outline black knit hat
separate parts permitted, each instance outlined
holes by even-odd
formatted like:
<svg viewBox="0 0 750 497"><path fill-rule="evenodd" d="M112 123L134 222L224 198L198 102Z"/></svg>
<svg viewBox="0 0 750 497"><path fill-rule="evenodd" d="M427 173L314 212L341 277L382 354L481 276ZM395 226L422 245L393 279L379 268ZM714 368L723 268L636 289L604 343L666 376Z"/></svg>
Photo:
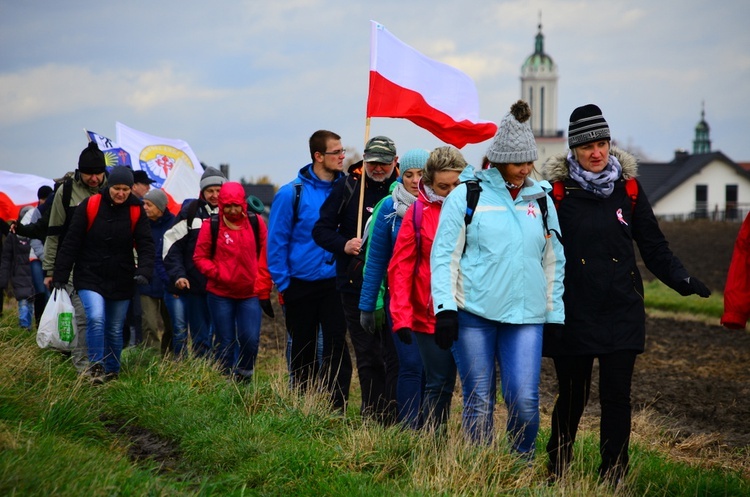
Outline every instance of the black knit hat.
<svg viewBox="0 0 750 497"><path fill-rule="evenodd" d="M86 174L100 174L105 172L106 164L104 154L99 149L95 141L91 141L81 153L79 157L78 166L79 171Z"/></svg>
<svg viewBox="0 0 750 497"><path fill-rule="evenodd" d="M577 108L571 113L568 134L568 144L571 149L585 144L600 140L611 140L610 130L600 108L593 104L588 104Z"/></svg>
<svg viewBox="0 0 750 497"><path fill-rule="evenodd" d="M47 185L44 185L39 188L37 192L37 196L38 200L46 200L53 191L53 190L54 189Z"/></svg>
<svg viewBox="0 0 750 497"><path fill-rule="evenodd" d="M127 167L123 166L116 166L111 169L109 174L107 182L109 186L122 185L126 185L132 187L134 182L133 177L133 173L131 169Z"/></svg>

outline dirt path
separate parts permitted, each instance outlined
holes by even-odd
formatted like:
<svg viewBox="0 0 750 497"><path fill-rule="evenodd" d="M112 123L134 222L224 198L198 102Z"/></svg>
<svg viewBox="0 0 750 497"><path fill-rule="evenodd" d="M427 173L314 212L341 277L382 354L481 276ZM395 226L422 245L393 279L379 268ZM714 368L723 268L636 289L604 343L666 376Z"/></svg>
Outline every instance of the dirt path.
<svg viewBox="0 0 750 497"><path fill-rule="evenodd" d="M727 330L720 326L713 326L698 322L659 318L647 318L647 351L638 358L634 375L632 400L635 411L647 407L666 417L681 440L693 435L709 435L717 444L734 447L750 447L750 333ZM556 392L554 370L551 361L545 359L541 389L542 404L551 407ZM587 415L598 416L598 384L595 371L591 402L586 411Z"/></svg>

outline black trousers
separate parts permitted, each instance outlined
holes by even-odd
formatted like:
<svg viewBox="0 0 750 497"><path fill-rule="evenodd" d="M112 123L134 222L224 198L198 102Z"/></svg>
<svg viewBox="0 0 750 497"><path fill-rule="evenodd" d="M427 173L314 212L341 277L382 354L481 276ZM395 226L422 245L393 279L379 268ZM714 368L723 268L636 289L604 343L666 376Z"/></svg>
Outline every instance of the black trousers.
<svg viewBox="0 0 750 497"><path fill-rule="evenodd" d="M345 409L349 394L352 372L352 365L348 346L346 342L346 322L339 294L336 290L334 279L314 281L306 281L293 278L284 293L284 302L286 310L286 325L292 337L291 362L293 385L304 392L320 379L325 387L330 393L333 407L341 410ZM318 334L318 329L322 329L323 341L323 365L318 364L316 357Z"/></svg>
<svg viewBox="0 0 750 497"><path fill-rule="evenodd" d="M599 390L601 410L600 431L600 447L601 463L598 473L603 477L615 480L624 476L627 472L629 460L628 450L631 427L631 383L637 352L629 350L594 356L579 356L555 357L554 361L558 382L559 394L552 413L551 435L547 448L549 459L548 470L558 476L562 476L571 461L573 448L580 420L590 395L591 377L594 358L599 360Z"/></svg>
<svg viewBox="0 0 750 497"><path fill-rule="evenodd" d="M372 335L363 329L360 323L359 294L341 293L341 298L352 343L354 348L362 397L361 412L364 419L374 419L386 425L395 424L397 417L396 387L398 376L398 359L390 328L386 324L379 334Z"/></svg>

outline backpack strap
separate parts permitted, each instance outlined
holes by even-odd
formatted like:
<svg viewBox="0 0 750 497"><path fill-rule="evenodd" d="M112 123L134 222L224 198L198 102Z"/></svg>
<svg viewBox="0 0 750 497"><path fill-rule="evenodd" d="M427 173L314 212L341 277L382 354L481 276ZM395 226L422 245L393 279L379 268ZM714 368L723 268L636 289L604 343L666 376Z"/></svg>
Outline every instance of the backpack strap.
<svg viewBox="0 0 750 497"><path fill-rule="evenodd" d="M136 225L140 217L141 209L141 205L130 205L130 213L131 229L131 233L134 233Z"/></svg>
<svg viewBox="0 0 750 497"><path fill-rule="evenodd" d="M87 223L87 231L89 231L95 219L99 209L101 202L101 194L95 194L88 198L88 202L86 207Z"/></svg>
<svg viewBox="0 0 750 497"><path fill-rule="evenodd" d="M477 179L473 179L464 181L466 185L466 199L467 205L464 219L465 227L468 228L468 225L472 222L473 216L475 213L478 202L482 189L480 184L481 180ZM462 253L466 253L466 237L465 235L464 245Z"/></svg>
<svg viewBox="0 0 750 497"><path fill-rule="evenodd" d="M299 221L299 208L302 188L302 184L298 182L294 183L295 194L293 202L293 212L292 227Z"/></svg>
<svg viewBox="0 0 750 497"><path fill-rule="evenodd" d="M482 188L480 184L481 180L477 179L473 179L465 181L466 187L467 187L466 194L467 205L464 220L466 227L470 224L473 218Z"/></svg>
<svg viewBox="0 0 750 497"><path fill-rule="evenodd" d="M638 184L635 178L630 178L625 181L625 188L627 194L631 200L631 212L635 212L634 211L638 196Z"/></svg>
<svg viewBox="0 0 750 497"><path fill-rule="evenodd" d="M188 206L186 212L187 229L188 231L192 230L193 221L197 215L197 213L200 203L200 199L194 199Z"/></svg>
<svg viewBox="0 0 750 497"><path fill-rule="evenodd" d="M345 210L354 194L360 181L363 181L361 173L357 178L350 182L349 178L355 175L351 175L345 179L345 189L342 201L337 212L337 217Z"/></svg>
<svg viewBox="0 0 750 497"><path fill-rule="evenodd" d="M211 259L215 257L217 241L219 232L219 218L218 214L212 214L210 217L211 241L212 241L210 255L211 253Z"/></svg>
<svg viewBox="0 0 750 497"><path fill-rule="evenodd" d="M423 207L420 201L416 200L413 205L413 220L415 237L416 247L416 260L414 268L414 276L416 277L421 260L421 231L423 212Z"/></svg>
<svg viewBox="0 0 750 497"><path fill-rule="evenodd" d="M564 198L565 194L565 190L564 183L559 180L552 183L552 195L556 209L558 209L560 201Z"/></svg>
<svg viewBox="0 0 750 497"><path fill-rule="evenodd" d="M248 219L252 228L254 236L256 249L256 258L260 259L261 243L259 233L260 229L259 228L259 223L258 219L257 214L253 213L248 213Z"/></svg>
<svg viewBox="0 0 750 497"><path fill-rule="evenodd" d="M62 204L63 208L67 209L70 205L72 197L72 189L73 177L67 177L63 180L62 187Z"/></svg>
<svg viewBox="0 0 750 497"><path fill-rule="evenodd" d="M545 234L545 238L549 239L552 235L553 232L558 239L562 244L562 236L557 230L549 228L547 219L548 213L547 194L536 199L538 203L542 216L542 220Z"/></svg>

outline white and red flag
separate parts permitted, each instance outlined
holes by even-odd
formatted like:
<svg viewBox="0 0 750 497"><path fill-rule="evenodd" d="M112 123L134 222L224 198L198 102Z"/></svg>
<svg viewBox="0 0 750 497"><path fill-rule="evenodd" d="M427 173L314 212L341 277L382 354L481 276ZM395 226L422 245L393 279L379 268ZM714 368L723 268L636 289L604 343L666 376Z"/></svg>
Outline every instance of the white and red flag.
<svg viewBox="0 0 750 497"><path fill-rule="evenodd" d="M0 221L17 220L20 209L27 205L31 205L36 206L38 202L37 195L38 190L41 186L46 185L52 187L55 185L53 180L34 175L17 173L8 171L0 170Z"/></svg>
<svg viewBox="0 0 750 497"><path fill-rule="evenodd" d="M367 117L381 117L404 118L429 131L442 141L460 148L469 143L478 143L493 137L498 127L492 122L480 120L478 96L475 85L468 75L446 64L430 59L399 40L378 23L371 20L371 42L369 90L367 106Z"/></svg>
<svg viewBox="0 0 750 497"><path fill-rule="evenodd" d="M204 168L187 142L180 139L163 138L132 129L122 123L116 122L117 144L130 155L133 170L143 169L154 182L152 188L162 188L168 196L170 210L176 212L182 202L189 198L197 198L200 192L200 179Z"/></svg>

